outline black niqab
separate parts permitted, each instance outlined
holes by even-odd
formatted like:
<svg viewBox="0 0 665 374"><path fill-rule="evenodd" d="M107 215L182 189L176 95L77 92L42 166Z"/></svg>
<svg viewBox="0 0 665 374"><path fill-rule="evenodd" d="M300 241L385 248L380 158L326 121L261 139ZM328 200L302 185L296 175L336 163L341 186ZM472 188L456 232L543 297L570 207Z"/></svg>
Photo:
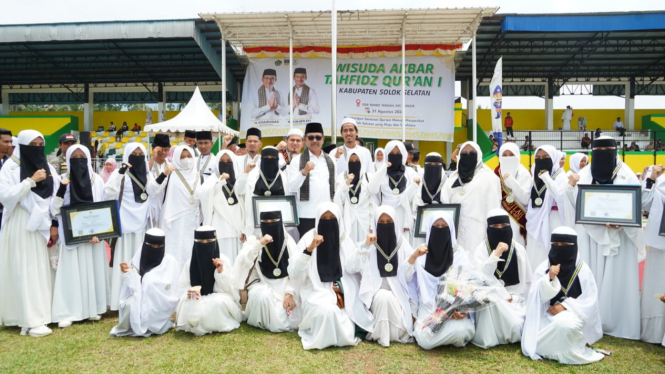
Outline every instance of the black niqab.
<svg viewBox="0 0 665 374"><path fill-rule="evenodd" d="M316 231L317 234L323 236L324 240L317 248L317 268L321 282L334 282L340 280L342 276L342 268L340 254L340 236L339 223L337 219L324 219L320 218L318 224Z"/></svg>
<svg viewBox="0 0 665 374"><path fill-rule="evenodd" d="M270 235L273 241L265 246L261 252L261 260L259 264L261 271L266 278L273 279L279 279L288 276L288 269L289 257L288 248L285 249L280 261L279 256L282 248L286 240L284 232L283 222L281 216L281 211L275 211L271 212L260 212L260 221L262 235ZM276 268L280 269L280 276L275 276L274 272ZM279 219L275 222L262 222L265 220L271 220L273 219ZM279 260L277 268L270 258L271 255L274 262ZM271 254L269 256L266 250Z"/></svg>
<svg viewBox="0 0 665 374"><path fill-rule="evenodd" d="M405 167L402 163L402 155L398 153L396 154L392 153L388 153L388 161L391 165L387 170L388 176L398 185L395 185L389 178L389 186L391 190L398 188L400 193L404 191L406 187L406 179L402 178L405 172Z"/></svg>
<svg viewBox="0 0 665 374"><path fill-rule="evenodd" d="M440 185L443 173L443 161L440 156L432 155L425 157L424 174L424 178L425 183L423 184L421 193L422 199L425 204L430 204L434 201L441 203L440 191L438 190ZM441 163L441 165L428 165L428 162L432 162ZM429 197L432 195L433 199Z"/></svg>
<svg viewBox="0 0 665 374"><path fill-rule="evenodd" d="M144 200L140 197L145 192L147 196L147 191L143 190L147 187L147 164L144 156L134 155L129 155L128 159L128 163L132 165L132 166L127 172L131 173L143 186L142 188L130 177L134 194L134 201L141 204L146 202L148 199Z"/></svg>
<svg viewBox="0 0 665 374"><path fill-rule="evenodd" d="M560 270L557 276L563 288L568 286L577 266L577 258L578 252L577 237L573 235L561 234L552 234L551 242L560 242L573 243L573 245L567 245L561 246L552 244L548 256L550 266L560 265ZM581 284L577 276L566 296L562 290L555 297L550 300L550 306L558 302L564 297L578 298L582 293Z"/></svg>
<svg viewBox="0 0 665 374"><path fill-rule="evenodd" d="M386 256L390 256L395 249L398 243L395 230L395 223L377 223L376 227L377 235L377 243L383 251ZM398 265L398 256L397 252L389 261L380 253L377 247L377 264L381 277L391 277L397 275ZM389 273L385 268L388 262L392 265L392 269Z"/></svg>
<svg viewBox="0 0 665 374"><path fill-rule="evenodd" d="M213 231L195 231L195 240L215 239L214 241L208 242L194 242L189 270L190 274L190 282L191 286L201 286L200 294L203 296L213 293L215 281L214 272L217 271L215 266L212 260L216 258L220 258L220 252L215 232Z"/></svg>
<svg viewBox="0 0 665 374"><path fill-rule="evenodd" d="M425 265L424 269L434 277L439 277L447 271L453 263L454 259L454 255L451 237L450 227L447 226L442 228L431 226L429 238L427 245L428 254L426 254Z"/></svg>
<svg viewBox="0 0 665 374"><path fill-rule="evenodd" d="M260 169L265 178L266 182L259 176L254 189L254 195L260 196L264 196L266 191L270 190L272 196L280 196L285 195L282 178L279 174L279 151L275 148L264 148L261 153L261 160ZM276 177L278 179L269 189L266 183L272 184ZM266 158L266 156L272 156L275 158Z"/></svg>
<svg viewBox="0 0 665 374"><path fill-rule="evenodd" d="M70 184L69 183L70 201L70 205L76 205L94 202L92 189L91 176L88 167L88 158L74 158L70 157L68 169Z"/></svg>
<svg viewBox="0 0 665 374"><path fill-rule="evenodd" d="M19 145L20 153L20 180L22 181L33 176L35 172L41 169L44 169L46 173L46 179L37 183L35 187L32 188L32 192L44 199L50 198L53 194L53 178L45 154L45 146L33 146L21 144Z"/></svg>

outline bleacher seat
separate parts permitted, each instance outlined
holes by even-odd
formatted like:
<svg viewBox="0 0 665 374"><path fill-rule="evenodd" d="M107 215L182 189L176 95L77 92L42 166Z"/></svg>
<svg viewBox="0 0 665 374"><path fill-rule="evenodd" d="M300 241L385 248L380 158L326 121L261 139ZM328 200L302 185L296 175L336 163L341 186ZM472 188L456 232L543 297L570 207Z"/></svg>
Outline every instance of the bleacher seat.
<svg viewBox="0 0 665 374"><path fill-rule="evenodd" d="M114 146L115 149L119 149L123 148L123 144L119 142L115 143L111 143L115 145Z"/></svg>
<svg viewBox="0 0 665 374"><path fill-rule="evenodd" d="M116 154L116 150L114 149L108 149L107 151L107 155L114 155Z"/></svg>

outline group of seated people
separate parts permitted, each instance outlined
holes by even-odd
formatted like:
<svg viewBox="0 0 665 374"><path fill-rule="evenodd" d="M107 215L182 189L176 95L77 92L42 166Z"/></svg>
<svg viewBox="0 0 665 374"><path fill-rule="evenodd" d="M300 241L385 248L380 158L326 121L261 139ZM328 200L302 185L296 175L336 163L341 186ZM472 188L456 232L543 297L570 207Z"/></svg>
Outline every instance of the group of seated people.
<svg viewBox="0 0 665 374"><path fill-rule="evenodd" d="M209 130L195 133L194 143L171 148L167 134L156 134L151 153L140 143L126 143L121 165L101 176L94 172L88 149L76 144L66 150L67 174L60 175L44 161L44 136L30 129L18 134L18 149L0 172L0 200L4 208L0 237L0 323L21 328L21 334L38 337L50 334L49 322L64 328L83 320L99 320L109 307L120 314L112 336L146 336L164 334L173 328L198 335L231 332L243 323L275 333L297 331L304 349L353 346L366 339L385 347L395 343L415 343L427 350L446 345L462 347L470 343L482 348L521 342L522 353L532 359L548 358L566 364L586 364L601 360L605 355L590 347L604 335L662 344L665 339L665 297L654 299L653 294L664 291L665 242L659 234L665 200L665 182L662 165L653 165L641 181L621 159L615 139L606 136L593 139L591 159L580 152L570 156L570 171L563 170L566 154L549 145L537 147L531 171L521 165L518 145L508 141L499 150L499 165L493 170L483 163L483 153L475 142L464 142L455 151L456 171L447 176L440 153L427 153L421 168L411 150L413 146L394 139L372 153L358 143L358 128L353 118L345 118L340 128L344 144L324 153L323 125L309 122L303 131L293 128L277 147L263 147L260 129L249 128L245 135L246 155L234 153L232 136L225 137L219 154L211 153L213 138ZM651 212L646 229L609 225L575 224L578 184L640 184L643 209ZM115 240L111 269L105 256L104 241L94 236L88 243L70 244L63 239L62 208L108 200L118 201L122 235ZM442 285L462 270L483 273L500 292L485 309L443 311ZM640 298L638 264L644 256L645 245L649 247L644 278L644 297ZM295 215L283 208L284 198L293 196ZM458 204L459 214L453 214L443 204Z"/></svg>

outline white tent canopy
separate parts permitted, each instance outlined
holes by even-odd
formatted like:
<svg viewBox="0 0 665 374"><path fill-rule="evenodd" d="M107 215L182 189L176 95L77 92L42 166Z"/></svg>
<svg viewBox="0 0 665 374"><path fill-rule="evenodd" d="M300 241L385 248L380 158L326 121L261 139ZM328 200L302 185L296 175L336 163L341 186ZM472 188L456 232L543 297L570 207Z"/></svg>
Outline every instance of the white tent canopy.
<svg viewBox="0 0 665 374"><path fill-rule="evenodd" d="M145 126L145 131L167 133L183 133L187 130L200 131L211 131L216 133L220 132L229 135L238 136L240 133L229 128L216 117L208 107L197 86L192 97L183 110L174 118L156 124Z"/></svg>

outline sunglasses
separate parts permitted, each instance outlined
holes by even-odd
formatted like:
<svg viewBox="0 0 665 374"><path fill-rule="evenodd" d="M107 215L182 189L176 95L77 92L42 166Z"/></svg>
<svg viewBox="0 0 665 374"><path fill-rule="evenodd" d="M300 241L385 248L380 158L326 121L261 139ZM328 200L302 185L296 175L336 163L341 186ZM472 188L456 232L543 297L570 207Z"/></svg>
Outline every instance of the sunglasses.
<svg viewBox="0 0 665 374"><path fill-rule="evenodd" d="M310 135L306 138L310 141L315 141L313 140L319 141L323 140L323 136L318 136Z"/></svg>

